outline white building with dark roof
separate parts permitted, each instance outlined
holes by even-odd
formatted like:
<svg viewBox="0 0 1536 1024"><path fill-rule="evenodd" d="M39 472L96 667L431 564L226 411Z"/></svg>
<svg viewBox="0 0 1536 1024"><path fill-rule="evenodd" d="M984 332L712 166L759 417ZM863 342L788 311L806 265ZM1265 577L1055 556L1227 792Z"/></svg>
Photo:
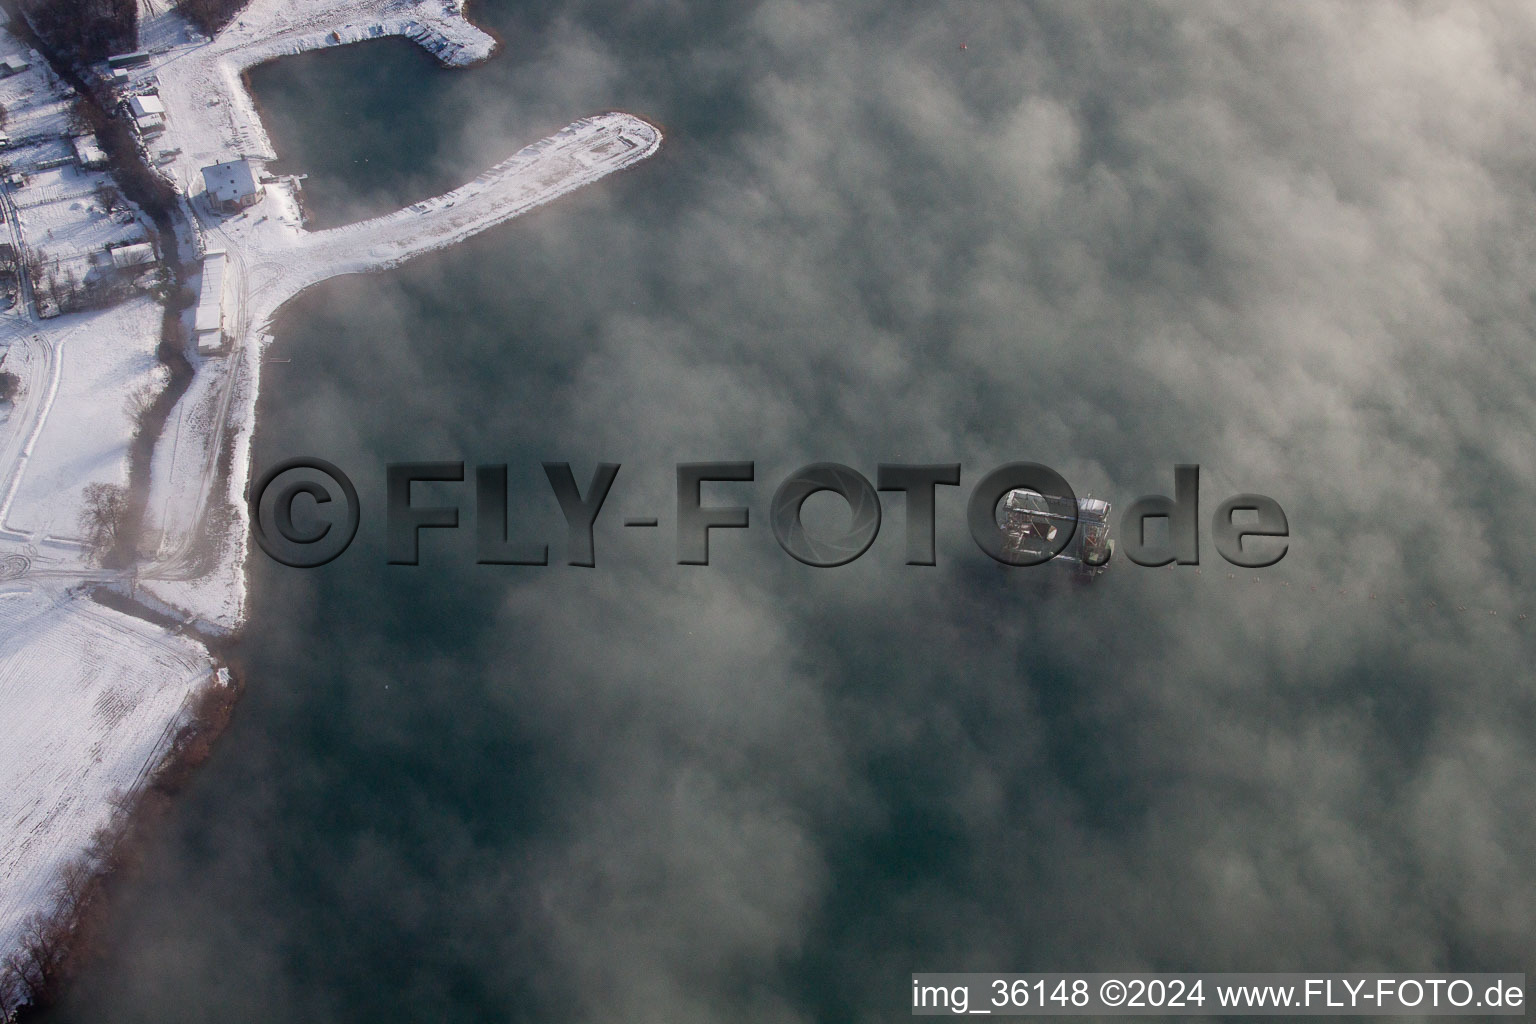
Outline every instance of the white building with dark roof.
<svg viewBox="0 0 1536 1024"><path fill-rule="evenodd" d="M260 201L264 193L256 178L255 170L248 160L237 160L203 168L202 172L210 201L216 208L227 212L246 208Z"/></svg>

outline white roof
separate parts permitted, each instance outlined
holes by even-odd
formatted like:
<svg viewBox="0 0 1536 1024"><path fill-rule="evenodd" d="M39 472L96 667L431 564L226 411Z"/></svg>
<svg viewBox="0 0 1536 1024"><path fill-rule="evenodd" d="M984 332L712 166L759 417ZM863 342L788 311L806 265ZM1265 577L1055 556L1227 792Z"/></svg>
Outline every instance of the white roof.
<svg viewBox="0 0 1536 1024"><path fill-rule="evenodd" d="M164 115L166 111L164 104L158 96L150 95L135 96L130 99L130 108L135 118L140 118L151 115Z"/></svg>
<svg viewBox="0 0 1536 1024"><path fill-rule="evenodd" d="M112 250L112 259L115 266L122 269L145 265L154 261L154 249L149 243L139 243L130 245L118 247Z"/></svg>
<svg viewBox="0 0 1536 1024"><path fill-rule="evenodd" d="M195 329L198 334L221 330L223 325L224 273L227 256L224 251L209 251L204 258L199 304L197 308Z"/></svg>
<svg viewBox="0 0 1536 1024"><path fill-rule="evenodd" d="M80 136L73 140L74 151L78 159L85 164L106 164L109 160L108 156L92 136Z"/></svg>
<svg viewBox="0 0 1536 1024"><path fill-rule="evenodd" d="M256 194L259 190L253 169L249 161L237 160L203 168L202 172L208 192L221 203L235 201Z"/></svg>

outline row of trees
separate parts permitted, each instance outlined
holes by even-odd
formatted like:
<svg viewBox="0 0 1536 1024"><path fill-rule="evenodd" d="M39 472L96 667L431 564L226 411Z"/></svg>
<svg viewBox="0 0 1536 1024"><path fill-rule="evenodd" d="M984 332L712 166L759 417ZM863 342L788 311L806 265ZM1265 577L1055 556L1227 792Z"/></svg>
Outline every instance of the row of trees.
<svg viewBox="0 0 1536 1024"><path fill-rule="evenodd" d="M129 494L127 488L119 484L103 483L91 483L86 486L79 516L79 525L92 556L103 564L114 551L119 541L129 512ZM133 402L139 400L136 392Z"/></svg>
<svg viewBox="0 0 1536 1024"><path fill-rule="evenodd" d="M187 709L188 722L175 735L168 754L155 769L146 787L113 796L110 819L95 831L85 851L61 871L53 887L48 911L33 914L24 922L17 945L0 960L0 1022L8 1022L24 1008L42 1011L56 1002L69 975L73 957L90 946L111 897L112 878L139 869L145 838L165 814L171 798L184 786L189 775L208 758L213 742L226 726L241 689L237 679L229 679L230 685L207 684L192 700Z"/></svg>
<svg viewBox="0 0 1536 1024"><path fill-rule="evenodd" d="M184 722L142 786L113 794L108 820L94 831L85 849L57 875L46 911L32 915L23 924L18 940L10 951L0 950L0 1022L11 1022L25 1007L24 1020L56 1003L74 967L98 939L104 917L111 902L114 880L141 870L147 840L164 821L172 801L211 754L213 743L226 727L243 688L242 679L224 669L193 695L184 709ZM132 600L107 592L96 595L104 605L131 612ZM121 495L106 492L98 496L111 519ZM154 614L138 609L152 619Z"/></svg>
<svg viewBox="0 0 1536 1024"><path fill-rule="evenodd" d="M238 11L245 6L248 0L177 0L176 7L179 12L206 34L211 36L230 22Z"/></svg>
<svg viewBox="0 0 1536 1024"><path fill-rule="evenodd" d="M0 962L0 1022L9 1020L24 1007L42 1009L52 1004L58 996L70 953L86 914L100 898L104 872L112 867L127 821L127 801L118 801L112 821L96 831L86 852L64 868L51 891L51 911L31 914L23 924L17 945Z"/></svg>
<svg viewBox="0 0 1536 1024"><path fill-rule="evenodd" d="M23 7L35 31L60 54L78 63L94 63L114 54L130 52L138 48L138 0L23 0ZM211 35L229 23L248 0L176 0L176 9L204 33Z"/></svg>
<svg viewBox="0 0 1536 1024"><path fill-rule="evenodd" d="M23 7L33 28L46 43L61 55L76 62L90 63L106 59L110 55L137 49L137 0L23 0Z"/></svg>

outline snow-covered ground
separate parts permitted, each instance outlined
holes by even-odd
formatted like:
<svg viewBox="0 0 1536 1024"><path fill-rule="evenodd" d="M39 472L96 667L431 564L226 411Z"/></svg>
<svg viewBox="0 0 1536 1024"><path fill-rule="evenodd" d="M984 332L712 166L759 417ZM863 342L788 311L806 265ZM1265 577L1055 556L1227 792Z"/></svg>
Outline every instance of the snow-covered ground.
<svg viewBox="0 0 1536 1024"><path fill-rule="evenodd" d="M57 557L67 552L80 557L82 497L87 484L127 484L127 454L136 426L138 406L164 386L167 374L156 358L163 308L148 296L140 296L116 306L62 317L48 324L53 363L50 376L28 383L52 391L26 459L17 461L16 472L0 494L0 531Z"/></svg>
<svg viewBox="0 0 1536 1024"><path fill-rule="evenodd" d="M27 301L25 282L13 280L6 291L20 299L0 314L0 345L4 350L3 368L19 377L23 395L0 414L0 540L15 542L35 564L55 570L82 567L80 516L82 495L89 484L125 484L128 448L135 428L134 399L165 380L154 355L159 333L160 305L144 294L110 307L39 322ZM148 240L146 219L122 200L106 171L76 166L72 137L84 133L73 118L74 98L42 61L7 33L0 33L0 48L30 61L28 69L0 80L0 105L5 111L5 184L0 189L1 241L40 267L46 292L49 277L84 279L97 264L110 264L109 249Z"/></svg>
<svg viewBox="0 0 1536 1024"><path fill-rule="evenodd" d="M94 830L110 819L115 795L131 790L160 757L190 694L213 677L216 666L203 644L100 606L69 589L80 582L108 575L92 565L80 540L82 499L88 484L125 485L138 403L164 384L165 374L155 357L163 315L161 305L144 293L104 309L39 320L26 280L12 278L0 317L0 368L18 377L20 393L0 406L0 954L10 951L28 915L51 910L51 892L61 868L84 852ZM57 161L73 159L72 98L37 55L0 31L0 50L28 58L29 70L0 80L0 104L6 109L6 182L0 186L0 241L47 269L57 267L82 276L108 257L107 248L147 238L143 217L122 203L110 214L101 201L111 176Z"/></svg>
<svg viewBox="0 0 1536 1024"><path fill-rule="evenodd" d="M50 890L61 868L85 849L94 831L109 820L114 795L132 790L168 745L187 699L212 677L207 651L197 641L60 591L56 585L17 579L0 585L0 706L5 709L5 738L0 744L0 914L0 949L10 949L27 915L48 910Z"/></svg>
<svg viewBox="0 0 1536 1024"><path fill-rule="evenodd" d="M652 155L662 140L656 127L625 113L598 113L520 151L457 190L388 216L324 232L304 232L293 181L269 179L257 205L236 215L218 212L204 192L202 167L242 158L253 160L259 180L275 154L241 78L246 68L283 55L393 35L410 37L451 65L468 65L491 55L495 42L463 18L462 0L254 0L216 40L203 39L162 1L141 0L141 43L153 59L131 72L128 94L161 98L166 128L147 145L151 159L182 192L184 259L217 249L227 253L224 354L204 357L188 349L195 375L154 448L145 516L146 558L134 574L136 600L208 633L237 630L243 619L248 532L244 494L263 351L274 314L299 292L333 276L386 269L424 252L449 246ZM161 306L144 296L95 312L39 321L23 281L19 302L0 315L3 368L20 376L23 390L10 405L0 404L0 736L0 955L9 949L26 914L45 907L58 869L80 853L110 811L114 794L133 786L159 757L189 695L214 675L214 662L204 646L144 621L106 610L68 588L90 580L129 590L127 576L94 567L80 541L81 498L89 484L124 484L139 397L163 375L152 357L159 338ZM35 173L0 194L0 242L86 267L107 246L132 241L145 225L141 216L105 213L98 194L102 175L52 163L68 156L68 97L34 53L30 70L0 82L13 147L24 142ZM0 30L0 51L25 49ZM235 454L227 474L218 469L225 449Z"/></svg>

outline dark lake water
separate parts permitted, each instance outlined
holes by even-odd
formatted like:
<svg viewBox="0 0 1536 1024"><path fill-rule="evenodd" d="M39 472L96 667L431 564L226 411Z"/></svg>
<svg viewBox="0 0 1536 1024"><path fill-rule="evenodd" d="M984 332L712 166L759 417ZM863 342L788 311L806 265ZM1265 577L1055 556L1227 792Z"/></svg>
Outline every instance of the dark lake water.
<svg viewBox="0 0 1536 1024"><path fill-rule="evenodd" d="M386 41L286 59L251 75L284 170L303 171L317 226L390 211L468 180L489 163L587 113L625 108L666 127L659 157L461 246L385 275L330 281L283 311L261 396L254 466L314 454L348 470L365 504L359 541L334 564L306 573L251 556L250 624L237 649L249 686L232 725L120 897L106 941L53 1019L61 1021L868 1021L905 1013L912 970L1347 969L1354 965L1502 967L1526 937L1406 895L1434 863L1463 863L1453 848L1388 869L1412 827L1381 809L1414 804L1402 788L1458 706L1445 682L1520 663L1523 640L1480 631L1428 653L1403 640L1442 583L1355 550L1302 469L1233 437L1253 403L1224 377L1184 391L1158 369L1166 352L1216 360L1198 310L1242 306L1250 284L1209 214L1222 200L1196 179L1137 180L1149 137L1116 121L1117 102L1148 95L1126 38L1087 36L1066 12L903 7L829 13L791 5L524 5L484 0L471 13L505 42L489 66L447 71L405 41ZM1092 586L992 566L965 535L965 495L989 468L1022 458L1045 462L1122 507L1138 494L1170 490L1175 461L1206 462L1202 514L1242 489L1273 494L1291 510L1297 550L1268 575L1233 574L1205 540L1201 572L1120 565ZM938 494L939 568L903 566L904 511L895 494L872 552L841 570L812 571L780 552L767 525L768 498L789 469L814 462L964 462L964 487ZM419 567L385 564L384 466L414 459L509 465L513 530L552 549L545 569L475 565L472 484L420 487L418 502L458 504L465 529L425 533ZM706 504L751 504L751 529L713 533L711 567L675 565L675 463L756 459L755 483L709 485ZM583 488L598 461L623 465L597 531L598 567L572 569L541 461L570 461ZM1334 449L1341 436L1299 422L1282 430L1303 463ZM661 528L625 531L619 520L649 514ZM1225 342L1263 348L1240 324Z"/></svg>

